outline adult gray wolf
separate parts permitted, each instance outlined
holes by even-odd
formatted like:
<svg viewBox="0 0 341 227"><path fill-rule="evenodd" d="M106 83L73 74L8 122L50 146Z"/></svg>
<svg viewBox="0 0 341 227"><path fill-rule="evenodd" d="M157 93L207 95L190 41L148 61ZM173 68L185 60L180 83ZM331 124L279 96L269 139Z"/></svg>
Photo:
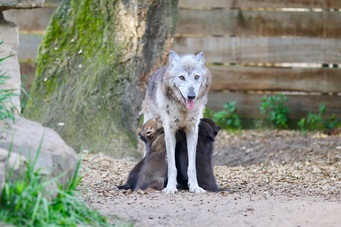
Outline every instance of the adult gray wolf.
<svg viewBox="0 0 341 227"><path fill-rule="evenodd" d="M176 178L177 174L175 159L176 132L180 129L184 130L186 135L188 152L188 184L190 192L201 193L206 191L198 185L195 160L196 156L196 148L198 137L198 126L203 114L203 110L207 101L207 95L208 89L211 83L211 76L209 71L204 64L204 53L201 52L196 55L191 54L180 56L176 53L170 50L168 65L156 71L151 77L149 81L145 99L143 103L144 122L159 115L160 115L164 130L167 155L168 175L168 182L166 187L163 191L167 193L173 193L177 192L176 184L177 184Z"/></svg>
<svg viewBox="0 0 341 227"><path fill-rule="evenodd" d="M204 118L200 120L199 128L198 141L197 145L196 156L197 178L199 186L208 191L212 192L216 192L220 191L219 187L217 186L213 168L212 159L214 148L214 144L215 138L219 131L220 127L216 125L214 121L210 119ZM178 171L177 178L178 185L184 189L188 189L188 178L187 174L188 158L187 145L186 138L183 131L178 131L176 136L177 140L175 155L176 159L176 166Z"/></svg>

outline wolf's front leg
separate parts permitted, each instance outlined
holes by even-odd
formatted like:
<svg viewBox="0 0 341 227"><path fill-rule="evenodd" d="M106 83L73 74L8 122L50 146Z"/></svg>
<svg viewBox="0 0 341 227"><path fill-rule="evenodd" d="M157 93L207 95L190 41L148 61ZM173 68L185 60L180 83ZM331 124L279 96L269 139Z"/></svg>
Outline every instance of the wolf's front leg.
<svg viewBox="0 0 341 227"><path fill-rule="evenodd" d="M187 143L188 155L188 168L187 172L188 178L188 183L189 189L191 192L198 193L203 193L206 191L200 187L199 187L197 179L196 162L196 151L198 136L198 127L194 127L186 132Z"/></svg>
<svg viewBox="0 0 341 227"><path fill-rule="evenodd" d="M175 161L175 150L176 142L175 133L170 127L170 126L165 125L164 127L165 139L167 155L168 171L168 182L166 188L162 191L164 192L173 194L177 192L177 187L176 189L177 181L176 182L177 171Z"/></svg>

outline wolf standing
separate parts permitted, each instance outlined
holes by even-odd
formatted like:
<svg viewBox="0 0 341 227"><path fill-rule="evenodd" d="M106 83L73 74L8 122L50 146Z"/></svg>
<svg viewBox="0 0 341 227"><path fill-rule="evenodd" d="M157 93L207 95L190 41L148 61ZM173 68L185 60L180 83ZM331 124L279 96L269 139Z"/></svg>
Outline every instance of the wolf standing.
<svg viewBox="0 0 341 227"><path fill-rule="evenodd" d="M156 71L151 77L149 82L145 99L143 104L144 122L159 115L163 123L165 138L167 155L168 173L168 182L164 191L168 193L173 193L177 192L176 183L177 171L175 161L176 132L180 129L184 130L186 134L188 153L188 184L190 192L200 193L206 191L199 187L197 179L195 162L196 158L196 148L198 137L198 126L203 114L203 110L207 101L207 94L209 86L211 82L211 76L208 69L204 66L204 56L203 51L196 55L191 54L180 56L176 53L170 50L168 65Z"/></svg>

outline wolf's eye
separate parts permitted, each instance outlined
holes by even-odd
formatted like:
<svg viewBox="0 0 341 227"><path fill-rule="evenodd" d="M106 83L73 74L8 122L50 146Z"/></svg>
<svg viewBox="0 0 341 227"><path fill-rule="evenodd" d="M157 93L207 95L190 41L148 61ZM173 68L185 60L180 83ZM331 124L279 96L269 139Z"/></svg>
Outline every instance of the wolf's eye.
<svg viewBox="0 0 341 227"><path fill-rule="evenodd" d="M200 78L200 76L199 75L195 75L195 77L194 77L196 80Z"/></svg>
<svg viewBox="0 0 341 227"><path fill-rule="evenodd" d="M178 77L182 80L185 80L185 77L184 76L180 76Z"/></svg>

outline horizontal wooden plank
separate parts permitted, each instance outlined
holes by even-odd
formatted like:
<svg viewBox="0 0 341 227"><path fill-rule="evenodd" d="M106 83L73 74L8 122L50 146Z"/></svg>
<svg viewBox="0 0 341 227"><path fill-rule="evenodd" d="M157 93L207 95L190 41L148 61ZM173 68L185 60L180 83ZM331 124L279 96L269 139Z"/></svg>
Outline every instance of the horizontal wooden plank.
<svg viewBox="0 0 341 227"><path fill-rule="evenodd" d="M179 13L176 30L176 34L185 34L206 35L211 34L215 35L236 36L294 36L313 37L336 38L341 38L341 12L294 12L272 11L249 11L231 10L227 9L223 10L204 10L182 9Z"/></svg>
<svg viewBox="0 0 341 227"><path fill-rule="evenodd" d="M212 91L222 91L226 90L233 91L291 91L312 92L335 93L341 92L341 68L281 68L259 67L238 67L210 66L209 68L213 77L211 88Z"/></svg>
<svg viewBox="0 0 341 227"><path fill-rule="evenodd" d="M331 114L335 114L337 118L341 120L341 96L334 96L312 95L287 95L288 101L286 105L289 110L289 115L291 119L299 119L303 117L306 117L309 112L313 113L317 113L320 104L326 104L326 116L330 116ZM221 110L224 104L228 102L236 101L237 112L240 117L247 118L260 118L262 117L259 111L260 106L263 95L257 94L247 94L238 92L234 93L210 92L208 99L207 107L217 111Z"/></svg>
<svg viewBox="0 0 341 227"><path fill-rule="evenodd" d="M286 1L280 0L237 0L239 1L233 0L214 0L210 1L204 0L179 0L179 7L184 8L334 8L336 9L341 8L341 0L284 0Z"/></svg>
<svg viewBox="0 0 341 227"><path fill-rule="evenodd" d="M56 8L57 7L45 7L41 8L28 10L12 10L4 11L3 13L6 20L13 22L18 26L20 31L34 31L45 30L50 20L50 18Z"/></svg>
<svg viewBox="0 0 341 227"><path fill-rule="evenodd" d="M286 37L208 37L176 37L173 48L176 51L180 53L196 53L204 49L206 62L223 63L233 62L238 63L248 63L252 62L271 63L328 63L341 63L341 43L339 39L308 38Z"/></svg>

